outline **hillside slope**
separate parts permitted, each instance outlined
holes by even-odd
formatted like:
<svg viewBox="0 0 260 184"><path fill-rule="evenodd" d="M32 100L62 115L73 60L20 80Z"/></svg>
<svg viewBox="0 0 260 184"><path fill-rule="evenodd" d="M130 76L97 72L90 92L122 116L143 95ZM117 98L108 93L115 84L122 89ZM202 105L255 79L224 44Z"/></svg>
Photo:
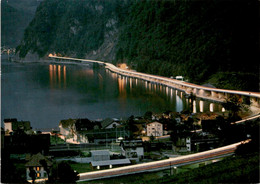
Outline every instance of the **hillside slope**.
<svg viewBox="0 0 260 184"><path fill-rule="evenodd" d="M28 25L34 16L37 7L40 3L40 1L34 0L28 0L24 1L18 0L3 0L1 3L1 46L11 47L15 47L19 45L23 37L23 34L25 29Z"/></svg>
<svg viewBox="0 0 260 184"><path fill-rule="evenodd" d="M139 71L166 76L184 75L191 82L201 84L209 82L217 87L224 88L258 91L259 69L259 31L257 22L259 22L259 4L258 0L204 1L170 1L166 0L156 1L142 1L122 0L99 1L45 0L38 9L34 18L25 31L24 39L18 48L20 57L24 57L29 53L36 53L42 57L51 52L57 53L68 56L109 61L115 63L126 62Z"/></svg>

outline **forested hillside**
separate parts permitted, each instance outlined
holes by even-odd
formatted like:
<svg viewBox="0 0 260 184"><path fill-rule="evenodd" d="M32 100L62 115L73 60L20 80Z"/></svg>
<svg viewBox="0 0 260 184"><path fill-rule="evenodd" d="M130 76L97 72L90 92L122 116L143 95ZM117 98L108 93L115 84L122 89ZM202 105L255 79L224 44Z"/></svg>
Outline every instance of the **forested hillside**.
<svg viewBox="0 0 260 184"><path fill-rule="evenodd" d="M1 3L1 46L11 47L15 47L19 45L23 37L23 34L25 29L28 25L32 19L36 10L37 6L39 5L41 0L28 0L24 1L18 0L2 0Z"/></svg>
<svg viewBox="0 0 260 184"><path fill-rule="evenodd" d="M258 56L259 50L259 4L257 0L202 1L146 0L142 1L126 0L95 1L53 0L45 0L39 7L34 18L26 30L23 40L18 48L20 57L24 57L29 53L36 53L42 57L51 52L59 53L63 55L107 61L115 63L122 62L127 62L136 70L143 72L167 76L183 75L189 81L200 84L209 83L221 88L226 88L259 91L259 60Z"/></svg>

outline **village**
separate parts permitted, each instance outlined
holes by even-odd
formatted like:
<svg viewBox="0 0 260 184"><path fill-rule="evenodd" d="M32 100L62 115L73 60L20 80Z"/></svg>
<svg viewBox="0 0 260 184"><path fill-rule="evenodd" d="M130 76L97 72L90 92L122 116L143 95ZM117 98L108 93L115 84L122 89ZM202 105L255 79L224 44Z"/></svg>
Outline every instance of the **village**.
<svg viewBox="0 0 260 184"><path fill-rule="evenodd" d="M232 136L228 130L230 130L230 113L224 112L191 113L190 111L174 112L169 111L158 114L148 111L142 116L137 117L131 116L125 119L109 118L102 120L90 120L86 118L80 119L68 119L59 121L59 130L54 130L49 132L39 131L34 131L29 121L20 121L16 119L4 119L4 128L1 129L1 144L3 160L9 164L13 164L15 168L9 167L6 172L12 172L16 168L24 182L45 181L54 181L63 177L53 174L53 170L61 169L60 164L66 165L69 169L76 181L79 173L97 170L106 169L128 165L160 160L203 151L213 149L233 141L232 137L239 139L244 136L249 136L243 134Z"/></svg>

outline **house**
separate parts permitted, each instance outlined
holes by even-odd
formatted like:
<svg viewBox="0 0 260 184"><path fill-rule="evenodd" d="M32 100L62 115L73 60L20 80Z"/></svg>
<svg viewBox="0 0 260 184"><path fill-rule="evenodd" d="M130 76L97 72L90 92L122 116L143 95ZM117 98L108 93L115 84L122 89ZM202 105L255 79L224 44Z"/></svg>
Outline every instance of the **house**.
<svg viewBox="0 0 260 184"><path fill-rule="evenodd" d="M66 137L72 135L73 135L73 131L75 130L75 126L76 120L74 119L70 119L66 120L61 120L59 124L60 134Z"/></svg>
<svg viewBox="0 0 260 184"><path fill-rule="evenodd" d="M110 160L110 152L107 150L98 150L94 151L90 151L92 160L95 161L99 161Z"/></svg>
<svg viewBox="0 0 260 184"><path fill-rule="evenodd" d="M189 137L185 138L179 138L175 146L174 147L175 151L178 152L186 152L191 151L191 138Z"/></svg>
<svg viewBox="0 0 260 184"><path fill-rule="evenodd" d="M148 123L146 126L147 134L147 136L153 136L157 137L158 136L162 136L163 134L163 125L161 123L157 122L150 122L152 123Z"/></svg>
<svg viewBox="0 0 260 184"><path fill-rule="evenodd" d="M86 119L77 119L75 125L76 130L77 132L90 130L97 129L98 129L102 126L97 122L89 121L91 120L84 118Z"/></svg>
<svg viewBox="0 0 260 184"><path fill-rule="evenodd" d="M104 129L108 129L115 128L119 126L121 126L121 125L118 119L115 118L111 119L113 118L108 118L104 120L101 122L102 129L103 128Z"/></svg>
<svg viewBox="0 0 260 184"><path fill-rule="evenodd" d="M98 122L94 122L87 119L70 119L66 120L61 120L59 126L60 130L60 134L68 141L66 142L81 143L89 143L88 138L85 134L86 131L96 129L100 127L101 126Z"/></svg>
<svg viewBox="0 0 260 184"><path fill-rule="evenodd" d="M134 160L138 161L144 157L144 151L143 144L142 140L130 140L132 141L128 140L130 141L125 141L120 143L121 147L121 155L126 156L124 157L131 159L129 160Z"/></svg>
<svg viewBox="0 0 260 184"><path fill-rule="evenodd" d="M117 160L112 160L96 161L92 161L91 164L92 168L101 169L101 167L105 168L107 167L112 168L114 166L123 166L131 164L130 160L128 159L115 159Z"/></svg>
<svg viewBox="0 0 260 184"><path fill-rule="evenodd" d="M30 125L30 121L17 121L17 119L13 118L15 119L4 119L4 129L7 135L11 133L16 133L21 131L25 133L27 133L32 129Z"/></svg>
<svg viewBox="0 0 260 184"><path fill-rule="evenodd" d="M32 177L31 179L30 174L31 170L34 170L36 173L36 179L47 179L48 177L48 175L45 169L44 168L44 161L46 165L49 169L51 168L53 164L48 158L44 156L40 153L39 153L35 155L32 155L29 159L29 161L25 164L26 170L27 181L28 180L32 180Z"/></svg>

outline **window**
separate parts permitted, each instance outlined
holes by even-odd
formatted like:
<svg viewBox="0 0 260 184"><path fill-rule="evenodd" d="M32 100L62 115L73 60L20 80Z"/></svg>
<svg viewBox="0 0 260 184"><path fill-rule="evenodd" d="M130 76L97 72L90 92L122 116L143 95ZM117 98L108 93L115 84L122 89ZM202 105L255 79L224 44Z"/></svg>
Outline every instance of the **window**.
<svg viewBox="0 0 260 184"><path fill-rule="evenodd" d="M37 171L40 171L40 167L37 167Z"/></svg>
<svg viewBox="0 0 260 184"><path fill-rule="evenodd" d="M37 173L37 177L39 178L40 177L40 173Z"/></svg>

